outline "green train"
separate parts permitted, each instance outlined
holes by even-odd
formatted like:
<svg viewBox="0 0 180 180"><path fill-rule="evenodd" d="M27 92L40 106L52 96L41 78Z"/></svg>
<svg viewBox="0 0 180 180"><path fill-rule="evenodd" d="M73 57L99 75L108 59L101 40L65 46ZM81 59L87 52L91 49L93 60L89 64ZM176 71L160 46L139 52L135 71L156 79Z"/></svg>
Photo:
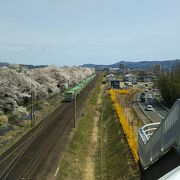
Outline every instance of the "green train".
<svg viewBox="0 0 180 180"><path fill-rule="evenodd" d="M63 100L66 102L72 102L74 100L75 94L76 96L80 94L83 89L96 77L96 74L94 74L92 75L79 83L74 87L68 90L65 94Z"/></svg>

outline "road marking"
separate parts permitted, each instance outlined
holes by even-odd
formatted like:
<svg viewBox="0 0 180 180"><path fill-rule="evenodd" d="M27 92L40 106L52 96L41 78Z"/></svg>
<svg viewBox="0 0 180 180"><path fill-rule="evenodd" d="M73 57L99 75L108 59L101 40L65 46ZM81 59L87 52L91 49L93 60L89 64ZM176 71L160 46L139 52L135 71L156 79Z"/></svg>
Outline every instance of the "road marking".
<svg viewBox="0 0 180 180"><path fill-rule="evenodd" d="M158 114L163 120L164 118L162 115Z"/></svg>
<svg viewBox="0 0 180 180"><path fill-rule="evenodd" d="M54 175L56 177L58 173L59 169L59 166L56 170L56 171Z"/></svg>

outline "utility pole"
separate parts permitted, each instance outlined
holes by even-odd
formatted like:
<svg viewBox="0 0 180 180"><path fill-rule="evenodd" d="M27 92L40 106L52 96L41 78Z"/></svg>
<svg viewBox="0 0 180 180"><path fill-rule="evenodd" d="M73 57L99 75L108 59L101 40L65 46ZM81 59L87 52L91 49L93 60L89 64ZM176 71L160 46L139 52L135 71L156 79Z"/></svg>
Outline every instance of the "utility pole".
<svg viewBox="0 0 180 180"><path fill-rule="evenodd" d="M69 80L67 80L68 88L67 89L71 88L70 87L70 83Z"/></svg>
<svg viewBox="0 0 180 180"><path fill-rule="evenodd" d="M32 84L31 87L31 126L32 128L35 124L35 120L34 107L34 89L32 89Z"/></svg>
<svg viewBox="0 0 180 180"><path fill-rule="evenodd" d="M76 120L77 116L76 107L76 92L74 95L74 129L76 126Z"/></svg>
<svg viewBox="0 0 180 180"><path fill-rule="evenodd" d="M33 98L32 85L31 86L31 127L33 127Z"/></svg>
<svg viewBox="0 0 180 180"><path fill-rule="evenodd" d="M35 100L34 89L33 90L33 126L35 126L35 114L34 101Z"/></svg>

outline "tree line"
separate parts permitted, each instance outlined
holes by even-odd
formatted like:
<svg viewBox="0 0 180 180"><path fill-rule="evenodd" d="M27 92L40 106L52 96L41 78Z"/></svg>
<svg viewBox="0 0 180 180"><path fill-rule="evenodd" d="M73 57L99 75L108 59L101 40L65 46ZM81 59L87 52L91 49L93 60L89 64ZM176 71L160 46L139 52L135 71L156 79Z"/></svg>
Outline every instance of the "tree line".
<svg viewBox="0 0 180 180"><path fill-rule="evenodd" d="M176 101L176 99L180 98L180 62L177 62L175 66L173 66L173 67L170 71L161 73L158 78L157 83L159 90L160 88L161 94L162 96L167 103L171 105Z"/></svg>

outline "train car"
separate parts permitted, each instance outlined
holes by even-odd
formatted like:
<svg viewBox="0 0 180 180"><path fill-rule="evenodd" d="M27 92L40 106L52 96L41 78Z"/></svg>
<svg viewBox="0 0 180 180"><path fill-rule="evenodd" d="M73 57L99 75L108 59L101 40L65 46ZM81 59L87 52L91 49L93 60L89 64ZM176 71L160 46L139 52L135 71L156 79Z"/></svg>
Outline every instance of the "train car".
<svg viewBox="0 0 180 180"><path fill-rule="evenodd" d="M74 99L76 94L77 97L85 87L96 77L96 74L94 74L92 75L86 79L77 84L77 85L66 92L64 96L64 101L68 102L72 102Z"/></svg>
<svg viewBox="0 0 180 180"><path fill-rule="evenodd" d="M69 91L65 93L64 97L64 101L69 102L73 101L74 97L75 96L74 91Z"/></svg>

